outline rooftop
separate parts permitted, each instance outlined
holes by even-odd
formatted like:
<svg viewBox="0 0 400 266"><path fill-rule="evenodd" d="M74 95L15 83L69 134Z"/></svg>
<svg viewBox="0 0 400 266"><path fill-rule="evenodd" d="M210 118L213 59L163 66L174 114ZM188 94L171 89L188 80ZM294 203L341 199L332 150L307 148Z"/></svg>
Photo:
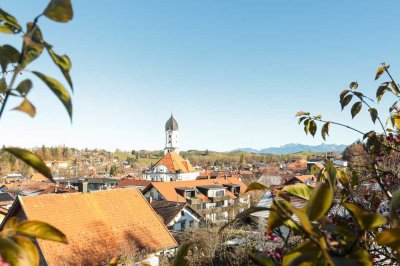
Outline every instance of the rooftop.
<svg viewBox="0 0 400 266"><path fill-rule="evenodd" d="M20 211L30 220L38 220L47 222L59 229L67 236L69 244L56 243L51 241L37 240L47 264L52 265L60 265L61 260L65 265L97 265L113 256L120 254L125 248L153 251L175 247L177 243L141 193L135 188L120 189L87 193L53 194L19 197L12 207L7 217L19 215Z"/></svg>

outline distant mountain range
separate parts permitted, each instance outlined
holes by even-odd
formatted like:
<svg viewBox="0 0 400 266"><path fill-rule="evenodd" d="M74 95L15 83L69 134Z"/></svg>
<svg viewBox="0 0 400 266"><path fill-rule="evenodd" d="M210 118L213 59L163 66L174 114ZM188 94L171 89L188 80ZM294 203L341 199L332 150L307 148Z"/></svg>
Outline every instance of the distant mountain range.
<svg viewBox="0 0 400 266"><path fill-rule="evenodd" d="M251 153L272 154L286 154L304 152L309 152L307 151L316 152L343 152L347 145L329 144L324 144L312 146L312 145L295 144L291 143L292 144L288 144L278 147L274 147L264 148L260 150L255 149L251 148L240 148L233 151L239 151Z"/></svg>

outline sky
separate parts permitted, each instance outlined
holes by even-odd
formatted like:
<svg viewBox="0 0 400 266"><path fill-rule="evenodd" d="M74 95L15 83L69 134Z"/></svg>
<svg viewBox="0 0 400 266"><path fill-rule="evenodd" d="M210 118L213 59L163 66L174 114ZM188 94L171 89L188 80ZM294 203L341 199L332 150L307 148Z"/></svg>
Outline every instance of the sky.
<svg viewBox="0 0 400 266"><path fill-rule="evenodd" d="M45 85L28 73L20 74L18 81L31 77L35 85L28 97L38 110L34 119L23 113L10 110L21 102L15 98L7 104L6 111L0 121L0 144L26 147L64 145L81 148L95 148L131 150L155 150L164 148L164 126L172 111L179 124L179 142L182 150L203 149L227 151L242 147L262 148L292 143L316 145L324 142L319 134L314 138L306 135L294 116L296 112L302 110L321 115L326 119L345 123L367 132L372 127L367 110L352 121L348 108L341 112L338 95L352 81L358 81L363 92L373 96L380 82L374 81L374 75L381 62L389 63L394 74L400 69L399 36L400 21L398 17L400 1L291 1L183 0L155 1L151 0L81 1L72 0L75 18L69 23L57 23L43 17L38 21L46 41L53 45L56 53L69 55L73 65L71 72L74 85L72 124L61 103ZM23 25L43 11L49 1L1 0L0 7L15 16ZM46 53L32 64L27 69L38 70L67 84ZM347 129L332 127L327 143L349 144L361 137ZM0 45L8 43L21 47L21 36L1 35Z"/></svg>

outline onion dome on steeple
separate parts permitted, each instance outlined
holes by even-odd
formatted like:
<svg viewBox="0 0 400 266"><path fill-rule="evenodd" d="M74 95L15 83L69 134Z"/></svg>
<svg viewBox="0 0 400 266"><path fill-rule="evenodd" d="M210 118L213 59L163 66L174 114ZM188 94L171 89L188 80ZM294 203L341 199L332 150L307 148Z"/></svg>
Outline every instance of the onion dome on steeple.
<svg viewBox="0 0 400 266"><path fill-rule="evenodd" d="M171 115L171 116L167 122L166 121L165 127L165 131L171 130L173 131L177 131L178 129L178 124L176 120L174 118L172 114Z"/></svg>

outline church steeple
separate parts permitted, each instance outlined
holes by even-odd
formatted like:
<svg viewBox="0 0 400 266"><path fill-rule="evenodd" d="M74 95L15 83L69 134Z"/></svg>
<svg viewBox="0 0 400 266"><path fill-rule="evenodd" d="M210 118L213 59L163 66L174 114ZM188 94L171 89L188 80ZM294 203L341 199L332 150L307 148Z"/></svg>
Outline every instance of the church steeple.
<svg viewBox="0 0 400 266"><path fill-rule="evenodd" d="M178 124L176 120L175 119L171 113L171 117L167 121L165 125L165 131L171 130L173 131L177 131L178 129Z"/></svg>
<svg viewBox="0 0 400 266"><path fill-rule="evenodd" d="M178 124L172 114L171 115L171 116L167 121L165 125L166 143L165 148L164 150L165 154L171 151L175 151L175 152L179 153L178 146L178 138L177 140L178 134Z"/></svg>

